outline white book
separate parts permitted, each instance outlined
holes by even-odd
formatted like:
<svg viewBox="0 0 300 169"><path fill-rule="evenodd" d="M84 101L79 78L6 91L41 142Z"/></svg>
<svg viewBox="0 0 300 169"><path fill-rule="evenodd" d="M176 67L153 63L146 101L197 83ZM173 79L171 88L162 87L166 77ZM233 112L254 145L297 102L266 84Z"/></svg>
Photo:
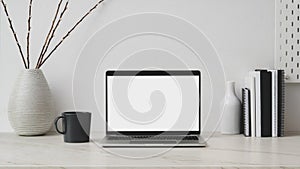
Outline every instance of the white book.
<svg viewBox="0 0 300 169"><path fill-rule="evenodd" d="M256 95L255 100L256 104L255 108L256 112L255 110L256 132L256 137L261 137L261 87L260 83L261 85L260 76L260 71L256 71L254 72L255 80L255 97Z"/></svg>
<svg viewBox="0 0 300 169"><path fill-rule="evenodd" d="M255 118L256 112L256 92L255 85L256 87L255 83L256 85L255 78L255 73L257 72L251 71L253 72L249 72L249 81L248 79L249 85L248 84L250 91L250 114L251 118L250 116L251 130L251 137L255 137L256 135L256 116Z"/></svg>
<svg viewBox="0 0 300 169"><path fill-rule="evenodd" d="M272 76L272 123L272 137L277 137L278 135L278 75L277 70L271 70Z"/></svg>

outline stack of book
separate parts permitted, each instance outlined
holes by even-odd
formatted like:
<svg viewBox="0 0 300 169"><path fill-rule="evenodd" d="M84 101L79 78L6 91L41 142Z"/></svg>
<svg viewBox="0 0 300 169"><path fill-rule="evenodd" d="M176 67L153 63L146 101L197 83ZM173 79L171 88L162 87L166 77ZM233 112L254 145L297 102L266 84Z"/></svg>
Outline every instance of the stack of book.
<svg viewBox="0 0 300 169"><path fill-rule="evenodd" d="M284 135L284 109L285 89L284 70L256 70L249 72L246 83L246 88L242 88L243 120L244 135L248 137L279 137Z"/></svg>

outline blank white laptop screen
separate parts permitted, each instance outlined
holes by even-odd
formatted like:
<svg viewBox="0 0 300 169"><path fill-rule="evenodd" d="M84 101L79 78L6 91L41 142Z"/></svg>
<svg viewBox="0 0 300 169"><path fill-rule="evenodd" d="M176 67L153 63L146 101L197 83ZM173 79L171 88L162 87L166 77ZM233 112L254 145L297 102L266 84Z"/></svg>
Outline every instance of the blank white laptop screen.
<svg viewBox="0 0 300 169"><path fill-rule="evenodd" d="M110 131L199 131L200 126L199 121L200 111L199 106L200 85L199 76L195 75L158 76L148 75L138 76L115 76L107 76L107 99L107 130Z"/></svg>

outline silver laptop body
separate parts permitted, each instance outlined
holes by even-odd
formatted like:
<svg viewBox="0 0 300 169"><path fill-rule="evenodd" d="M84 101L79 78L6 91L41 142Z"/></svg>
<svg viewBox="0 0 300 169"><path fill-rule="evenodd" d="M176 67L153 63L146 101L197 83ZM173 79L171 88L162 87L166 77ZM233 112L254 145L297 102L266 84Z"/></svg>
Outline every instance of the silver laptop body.
<svg viewBox="0 0 300 169"><path fill-rule="evenodd" d="M108 70L106 74L106 135L102 141L102 146L105 147L202 147L206 146L205 140L200 136L201 128L201 117L200 113L201 109L201 74L199 70L163 70L165 71L147 70L138 71L134 70ZM145 89L135 93L143 93L147 88L149 88L161 85L162 90L166 90L166 95L170 94L174 99L174 103L176 103L176 96L171 89L176 87L177 80L179 82L179 86L185 86L189 90L192 88L197 89L193 91L188 91L187 96L179 96L183 99L190 100L185 98L193 95L195 101L186 101L186 105L183 100L182 107L186 106L188 111L175 111L178 104L171 104L175 107L169 106L171 111L167 108L160 104L163 98L159 93L150 97L152 105L156 105L157 109L151 110L145 113L149 114L136 113L134 109L124 107L123 102L127 102L130 96L127 96L128 92L127 90L131 90L128 85L133 79L137 79L137 88L145 86ZM165 108L165 112L160 116L154 114L158 112L160 106ZM177 112L177 119L173 120L172 119L176 114L167 115L172 113L172 107L176 113ZM197 88L190 86L191 82L191 79L194 80ZM160 117L149 122L147 118L152 119L157 116ZM138 98L138 94L135 96L131 96L132 99ZM196 109L188 107L196 107L193 105L197 105ZM136 90L134 85L132 90ZM165 118L169 119L171 120L162 120ZM173 84L174 78L176 82ZM154 117L150 117L152 113Z"/></svg>

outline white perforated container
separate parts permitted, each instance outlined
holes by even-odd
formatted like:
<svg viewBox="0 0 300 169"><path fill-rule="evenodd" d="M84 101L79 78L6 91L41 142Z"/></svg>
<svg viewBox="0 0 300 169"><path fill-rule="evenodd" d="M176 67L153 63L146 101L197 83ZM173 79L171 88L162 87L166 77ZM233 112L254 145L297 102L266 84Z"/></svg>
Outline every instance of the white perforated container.
<svg viewBox="0 0 300 169"><path fill-rule="evenodd" d="M285 70L286 78L286 82L291 83L299 83L300 81L300 29L300 0L276 0L276 44L275 67L277 69L281 69Z"/></svg>

